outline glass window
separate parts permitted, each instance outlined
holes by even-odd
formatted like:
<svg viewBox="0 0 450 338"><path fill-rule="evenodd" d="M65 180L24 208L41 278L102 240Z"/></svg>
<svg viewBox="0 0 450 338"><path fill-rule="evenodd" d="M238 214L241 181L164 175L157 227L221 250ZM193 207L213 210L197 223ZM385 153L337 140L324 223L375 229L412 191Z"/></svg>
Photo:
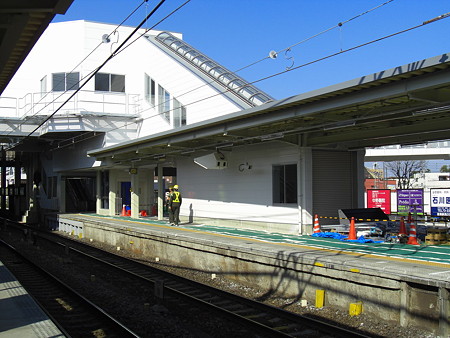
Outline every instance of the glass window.
<svg viewBox="0 0 450 338"><path fill-rule="evenodd" d="M291 164L289 165L274 165L273 168L272 178L273 190L273 203L281 203L285 204L290 203L297 203L297 164Z"/></svg>
<svg viewBox="0 0 450 338"><path fill-rule="evenodd" d="M66 76L66 90L75 90L79 88L79 73L67 73Z"/></svg>
<svg viewBox="0 0 450 338"><path fill-rule="evenodd" d="M158 110L161 115L169 122L170 122L170 95L162 86L158 85Z"/></svg>
<svg viewBox="0 0 450 338"><path fill-rule="evenodd" d="M45 95L47 91L47 76L44 76L40 81L40 89L41 97Z"/></svg>
<svg viewBox="0 0 450 338"><path fill-rule="evenodd" d="M97 73L95 76L95 90L98 91L121 92L125 92L125 76L121 75L102 73Z"/></svg>
<svg viewBox="0 0 450 338"><path fill-rule="evenodd" d="M98 72L95 76L95 90L98 91L109 91L109 74L99 73Z"/></svg>
<svg viewBox="0 0 450 338"><path fill-rule="evenodd" d="M64 91L65 89L65 73L55 73L53 74L52 75L52 85L53 91Z"/></svg>
<svg viewBox="0 0 450 338"><path fill-rule="evenodd" d="M79 88L79 74L78 72L75 72L71 73L53 73L52 76L52 85L53 91L58 91L75 90Z"/></svg>
<svg viewBox="0 0 450 338"><path fill-rule="evenodd" d="M155 81L152 79L146 73L145 75L145 97L148 103L149 102L153 107L155 104L156 98Z"/></svg>
<svg viewBox="0 0 450 338"><path fill-rule="evenodd" d="M111 91L114 92L125 92L125 76L123 75L119 75L111 74Z"/></svg>
<svg viewBox="0 0 450 338"><path fill-rule="evenodd" d="M183 106L181 104L177 99L173 99L173 123L174 127L179 127L185 125L186 125L186 108Z"/></svg>

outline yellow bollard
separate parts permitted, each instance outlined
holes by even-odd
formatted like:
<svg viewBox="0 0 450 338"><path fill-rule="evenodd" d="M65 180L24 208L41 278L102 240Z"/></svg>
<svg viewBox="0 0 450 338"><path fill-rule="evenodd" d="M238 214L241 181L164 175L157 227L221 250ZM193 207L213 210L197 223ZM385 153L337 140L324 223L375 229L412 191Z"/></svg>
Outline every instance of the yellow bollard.
<svg viewBox="0 0 450 338"><path fill-rule="evenodd" d="M362 312L362 303L363 302L359 301L355 303L350 303L349 310L349 315L352 316L357 316L361 314Z"/></svg>
<svg viewBox="0 0 450 338"><path fill-rule="evenodd" d="M325 290L316 290L316 294L315 307L318 308L322 308L324 306Z"/></svg>

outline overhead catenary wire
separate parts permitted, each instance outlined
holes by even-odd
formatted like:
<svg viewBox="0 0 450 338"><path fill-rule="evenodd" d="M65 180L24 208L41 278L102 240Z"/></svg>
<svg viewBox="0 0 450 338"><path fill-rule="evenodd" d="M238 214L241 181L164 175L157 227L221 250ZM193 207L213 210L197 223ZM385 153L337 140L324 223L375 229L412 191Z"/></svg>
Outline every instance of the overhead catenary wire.
<svg viewBox="0 0 450 338"><path fill-rule="evenodd" d="M424 26L425 25L432 23L450 16L450 13L446 13L430 20L425 21L420 24L397 32L387 35L347 49L334 53L328 55L305 63L301 65L264 77L248 83L242 86L237 88L238 89L245 86L249 84L253 84L296 70L325 60L372 44L395 36L405 33ZM187 106L201 102L209 99L216 96L221 95L232 90L233 89L227 89L213 95L191 102L184 106ZM144 118L147 119L152 118L160 115L160 113ZM95 134L91 137L83 137L82 141L89 139L96 136ZM132 124L131 122L124 125L126 126ZM115 128L111 130L119 129L120 128ZM169 110L173 112L173 109ZM124 126L120 127L123 128Z"/></svg>
<svg viewBox="0 0 450 338"><path fill-rule="evenodd" d="M175 10L170 13L155 24L151 27L147 29L134 40L124 47L113 56L115 56L123 51L143 36L150 30L154 28L164 21L175 12L177 11L187 4L190 0L186 1ZM91 78L91 74L96 70L94 70L84 77L70 88L69 88L64 91L52 101L48 103L32 116L36 116L39 112L43 110L49 105L55 102L55 100L61 97L75 86L79 84L82 80L88 77ZM348 22L355 19L380 7L395 0L389 0L381 5L364 12L356 16L344 21L344 23ZM121 26L124 22L140 8L148 0L144 0L133 12L129 14L127 18L123 20L121 24L111 33L106 37L108 38L116 32L117 28ZM209 82L198 87L192 89L178 96L180 97L208 85L215 81L213 80ZM94 52L102 43L100 43L97 47L76 66L72 70L74 70ZM327 30L313 36L303 41L306 41L311 39L337 26L333 26L333 27ZM6 135L10 135L13 131L18 129L25 122L23 122ZM236 73L254 64L254 63L237 70L232 73ZM289 49L296 45L300 44L301 42L286 48L285 50ZM46 93L46 94L41 100L46 97L50 93ZM62 105L68 102L67 99ZM259 61L255 62L258 63Z"/></svg>
<svg viewBox="0 0 450 338"><path fill-rule="evenodd" d="M49 102L43 106L43 107L30 116L36 116L47 107L52 104L70 90L73 90L75 86L79 85L79 83L85 78L91 75L91 72L84 77L63 91L59 95ZM118 30L116 29L120 28L138 9L149 0L144 0L141 4L134 9L120 24L116 26L114 30L105 37L108 39ZM71 73L84 63L104 42L100 42L99 44L75 66L72 69L69 73ZM41 97L38 102L33 104L33 106L27 111L26 111L24 115L27 115L29 111L30 111L44 99L52 92L47 92ZM5 135L9 135L16 130L26 122L24 121L8 133ZM56 84L62 83L62 79L61 81Z"/></svg>
<svg viewBox="0 0 450 338"><path fill-rule="evenodd" d="M373 8L363 12L353 17L343 21L331 27L309 37L303 40L281 50L274 53L277 54L286 51L290 50L295 47L301 44L319 36L338 27L342 27L343 25L375 10L395 0L389 0ZM270 55L251 63L236 70L232 73L234 74L253 66L261 62L270 58ZM211 83L216 80L214 80L190 90L178 96L180 97L188 93L190 93Z"/></svg>
<svg viewBox="0 0 450 338"><path fill-rule="evenodd" d="M328 32L336 28L341 27L345 24L358 18L373 11L394 1L395 0L389 0L373 8L359 14L349 19L342 21L337 24L326 29L294 44L284 48L274 53L277 54L288 51L297 46L310 40ZM238 72L249 67L250 67L270 58L269 54L268 56L265 57L252 63L237 70L236 72Z"/></svg>
<svg viewBox="0 0 450 338"><path fill-rule="evenodd" d="M147 20L157 11L166 0L161 0L149 14L141 22L130 34L111 54L100 66L96 68L94 72L92 72L85 82L80 85L78 89L67 98L62 105L57 108L54 112L47 117L32 131L20 141L22 142L29 137L40 128L43 124L49 120L68 102L92 79L115 55L115 53L121 49L126 43L142 25L144 25Z"/></svg>
<svg viewBox="0 0 450 338"><path fill-rule="evenodd" d="M76 89L74 93L66 100L47 118L36 127L27 137L31 136L35 132L46 122L51 118L68 102L72 99L74 95L80 91L84 86L100 69L95 69L88 74L70 88L67 89L58 96L48 103L32 116L35 116L49 105L53 103L62 96L77 85L82 81L87 78L83 85ZM192 0L187 0L182 4L151 27L147 29L135 39L125 46L126 41L120 45L124 47L115 50L108 59L108 62L112 57L116 56L127 48L148 32L149 30L153 29ZM309 40L326 32L364 15L395 0L389 0L378 6L359 14L336 25L324 31L286 48L280 51L290 50L291 48ZM114 31L107 36L108 38L117 31L117 28L119 27L145 3L149 0L144 0L133 12L129 14ZM215 79L198 87L192 89L178 96L180 97L206 86L215 81ZM267 57L256 62L241 68L232 73L236 73L253 65L268 58ZM90 56L102 43L100 43L97 47L76 66L74 67L72 71ZM10 135L13 131L18 129L25 122L24 121L6 135ZM41 100L49 94L48 92ZM148 19L144 20L148 22Z"/></svg>
<svg viewBox="0 0 450 338"><path fill-rule="evenodd" d="M304 40L285 48L285 49L279 51L278 53L289 50L294 47L302 43L312 39L333 29L341 26L346 23L354 20L383 6L395 0L389 0L375 7L365 11L355 16L341 22L333 26ZM122 52L134 43L140 38L145 35L148 31L157 27L160 23L164 21L176 11L178 10L188 3L191 0L188 0L177 8L177 9L166 16L156 23L151 27L147 29L136 38L123 48L119 51L118 51L116 55ZM189 90L177 96L179 98L195 91L214 82L216 80L213 80ZM231 73L234 74L243 70L264 60L268 58L267 57L252 63L237 70ZM145 119L154 117L160 115L159 113L146 118ZM163 105L167 102L161 102L156 107ZM147 111L145 110L140 113ZM225 92L220 92L221 94ZM186 104L182 106L187 106ZM169 112L173 110L169 110Z"/></svg>

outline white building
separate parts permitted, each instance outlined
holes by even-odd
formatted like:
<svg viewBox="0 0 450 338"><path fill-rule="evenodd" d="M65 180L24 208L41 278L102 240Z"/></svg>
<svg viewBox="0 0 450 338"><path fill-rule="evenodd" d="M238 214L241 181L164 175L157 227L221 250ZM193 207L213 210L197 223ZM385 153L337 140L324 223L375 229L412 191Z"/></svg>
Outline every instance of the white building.
<svg viewBox="0 0 450 338"><path fill-rule="evenodd" d="M439 140L448 132L441 127L449 124L450 58L444 55L397 67L314 91L276 101L184 42L178 33L139 31L122 50L117 51L133 28L81 21L52 24L39 41L0 98L0 137L16 153L16 167L21 162L27 173L26 200L24 211L31 206L36 216L39 208L41 217L51 213L87 211L110 216L119 215L123 204L131 205L131 218L138 218L141 210L151 212L156 204L158 216L161 220L165 181L180 184L183 199L181 214L184 220L204 221L290 233L305 233L311 230L315 213L319 215L322 223L335 223L338 210L364 207L364 148L413 141Z"/></svg>
<svg viewBox="0 0 450 338"><path fill-rule="evenodd" d="M118 50L133 31L133 27L118 27L114 25L83 21L52 23L37 43L0 97L2 135L8 136L10 142L18 142L14 149L18 153L22 151L35 152L36 157L28 171L28 177L40 177L40 207L51 211L95 211L95 183L96 171L92 169L101 165L85 154L89 150L112 145L245 109L270 101L271 98L202 54L181 40L181 34L140 29ZM114 201L130 204L129 183L128 169L111 173L109 185L119 187ZM143 194L139 204L139 209L149 210L155 202L153 191L153 167L146 168L146 176L152 178L140 184ZM26 190L32 191L31 179Z"/></svg>

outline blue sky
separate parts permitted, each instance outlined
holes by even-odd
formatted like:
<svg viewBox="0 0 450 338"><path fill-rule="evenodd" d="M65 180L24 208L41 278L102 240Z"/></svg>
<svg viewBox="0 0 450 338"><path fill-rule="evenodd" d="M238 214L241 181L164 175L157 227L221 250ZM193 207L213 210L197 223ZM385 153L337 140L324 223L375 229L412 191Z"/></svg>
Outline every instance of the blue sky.
<svg viewBox="0 0 450 338"><path fill-rule="evenodd" d="M256 65L237 73L248 81L254 81L283 71L290 66L296 67L329 55L421 24L425 21L446 13L450 12L450 0L394 0L381 7L294 47L287 53L281 52L275 60L266 58L271 50L280 51L335 26L384 3L389 0L205 0L191 0L187 5L159 25L156 29L181 32L187 42L230 70L234 71L265 58ZM450 17L399 35L298 69L255 84L258 88L279 99L316 89L444 53L449 52L448 35L450 31ZM143 2L139 0L75 0L66 14L57 16L55 21L65 21L81 19L118 24ZM184 2L184 0L167 0L144 27L150 27ZM159 1L149 0L125 23L134 26L141 22Z"/></svg>
<svg viewBox="0 0 450 338"><path fill-rule="evenodd" d="M421 25L426 21L450 12L450 1L445 0L253 0L192 0L180 10L159 24L155 29L182 32L185 41L231 71L236 71L260 60L264 60L237 73L249 82L257 81L255 85L276 99L280 99L328 86L412 62L450 52L448 35L450 31L450 17L427 25ZM144 1L138 0L75 0L66 14L57 16L54 21L86 20L119 24ZM167 0L143 28L149 28L182 4L186 0ZM138 25L160 0L149 0L124 24L132 26ZM402 34L305 66L301 66L336 53L416 26L421 26ZM262 81L258 80L284 71L289 67L299 67L298 69ZM440 165L448 163L441 161L437 164L430 164L433 171L439 171ZM279 52L276 59L266 58L271 50ZM336 27L340 22L345 23L340 27ZM284 51L292 45L291 51ZM364 15L359 15L372 9Z"/></svg>

